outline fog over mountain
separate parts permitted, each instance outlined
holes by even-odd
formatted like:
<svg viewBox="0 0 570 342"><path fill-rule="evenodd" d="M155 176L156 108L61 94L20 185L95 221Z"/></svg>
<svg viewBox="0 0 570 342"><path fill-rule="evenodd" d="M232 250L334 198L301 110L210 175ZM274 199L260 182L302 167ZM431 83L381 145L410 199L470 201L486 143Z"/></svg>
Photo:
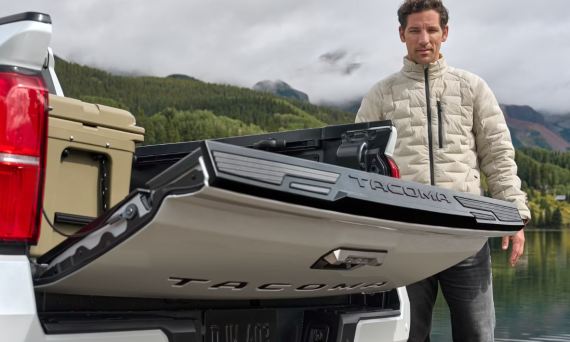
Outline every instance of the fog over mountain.
<svg viewBox="0 0 570 342"><path fill-rule="evenodd" d="M356 2L337 0L249 0L137 1L57 0L21 0L3 2L2 16L24 11L38 11L51 14L53 22L52 49L65 59L128 75L156 75L185 74L207 82L226 83L249 88L261 80L283 80L308 94L312 102L331 101L342 102L360 97L376 82L401 68L406 46L399 41L396 11L402 0L363 0ZM570 68L565 66L565 59L570 53L570 24L567 0L532 1L528 0L475 1L443 0L450 12L450 37L442 49L450 65L471 71L483 77L492 88L501 103L531 106L538 110L557 113L570 111Z"/></svg>

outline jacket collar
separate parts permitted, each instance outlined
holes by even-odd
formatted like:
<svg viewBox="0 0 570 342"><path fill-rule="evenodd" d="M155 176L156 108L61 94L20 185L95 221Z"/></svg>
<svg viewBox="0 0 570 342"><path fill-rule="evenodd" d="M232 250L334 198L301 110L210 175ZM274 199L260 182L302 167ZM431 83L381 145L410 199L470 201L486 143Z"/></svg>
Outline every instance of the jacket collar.
<svg viewBox="0 0 570 342"><path fill-rule="evenodd" d="M401 70L402 74L407 77L419 81L424 81L425 79L424 69L428 66L428 79L432 80L440 77L446 73L448 68L444 57L441 53L440 58L435 62L431 63L427 65L418 64L410 60L406 57L403 58L404 64L403 68Z"/></svg>

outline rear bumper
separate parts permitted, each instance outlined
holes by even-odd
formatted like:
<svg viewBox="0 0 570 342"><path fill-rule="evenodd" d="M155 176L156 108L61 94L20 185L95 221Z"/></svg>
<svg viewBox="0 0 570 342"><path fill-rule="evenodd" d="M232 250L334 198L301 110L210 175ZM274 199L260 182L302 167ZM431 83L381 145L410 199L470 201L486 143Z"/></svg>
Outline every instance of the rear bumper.
<svg viewBox="0 0 570 342"><path fill-rule="evenodd" d="M177 320L178 324L173 324L173 321L158 320L150 321L145 318L145 325L137 324L136 320L131 320L123 324L124 330L118 329L107 322L95 322L91 319L90 324L77 323L78 320L71 320L58 327L58 323L40 322L37 305L43 305L36 300L31 275L30 264L26 256L14 256L0 255L0 294L0 328L3 340L17 342L70 341L114 342L118 341L157 342L202 341L202 332L207 331L208 326L201 329L200 314L197 321L188 320L188 325L181 324L185 320ZM347 336L351 342L406 341L410 324L409 301L405 288L398 288L399 306L399 315L394 317L365 319L366 314L356 320L356 329ZM82 315L87 312L75 313L69 313L61 312L57 315ZM311 342L299 335L297 342ZM275 342L282 342L278 338Z"/></svg>
<svg viewBox="0 0 570 342"><path fill-rule="evenodd" d="M40 323L37 310L34 290L32 282L30 264L27 256L0 255L0 330L1 340L15 342L73 341L90 342L117 342L121 341L130 342L171 342L162 330L150 330L96 333L92 334L85 333L75 334L46 335Z"/></svg>
<svg viewBox="0 0 570 342"><path fill-rule="evenodd" d="M400 314L398 317L374 320L359 321L354 339L355 342L373 342L386 341L403 342L408 341L410 324L410 307L408 295L405 287L397 288L400 304Z"/></svg>

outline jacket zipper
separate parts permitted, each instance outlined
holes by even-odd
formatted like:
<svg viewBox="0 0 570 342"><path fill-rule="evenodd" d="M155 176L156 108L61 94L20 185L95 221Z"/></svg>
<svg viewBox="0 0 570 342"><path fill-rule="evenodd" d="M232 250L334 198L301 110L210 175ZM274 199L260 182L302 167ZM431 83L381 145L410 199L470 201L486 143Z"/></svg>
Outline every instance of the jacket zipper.
<svg viewBox="0 0 570 342"><path fill-rule="evenodd" d="M426 100L427 104L428 128L429 155L430 169L430 175L431 185L435 186L434 173L433 155L432 142L432 127L431 113L430 94L429 89L428 72L429 66L424 69L425 79Z"/></svg>
<svg viewBox="0 0 570 342"><path fill-rule="evenodd" d="M439 148L443 148L443 136L442 129L443 131L442 113L441 102L439 101L437 101L438 117L438 132Z"/></svg>

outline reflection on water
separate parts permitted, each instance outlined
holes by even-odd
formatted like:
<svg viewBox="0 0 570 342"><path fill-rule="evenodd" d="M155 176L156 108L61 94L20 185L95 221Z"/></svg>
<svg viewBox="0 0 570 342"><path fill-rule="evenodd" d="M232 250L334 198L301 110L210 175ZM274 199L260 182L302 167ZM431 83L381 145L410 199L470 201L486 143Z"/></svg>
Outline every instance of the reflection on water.
<svg viewBox="0 0 570 342"><path fill-rule="evenodd" d="M570 341L570 230L525 230L525 251L515 266L511 267L508 262L511 250L505 251L501 250L501 238L490 238L493 272L493 288L497 322L495 336L497 341ZM432 341L452 341L449 310L440 291L434 311L432 334Z"/></svg>

